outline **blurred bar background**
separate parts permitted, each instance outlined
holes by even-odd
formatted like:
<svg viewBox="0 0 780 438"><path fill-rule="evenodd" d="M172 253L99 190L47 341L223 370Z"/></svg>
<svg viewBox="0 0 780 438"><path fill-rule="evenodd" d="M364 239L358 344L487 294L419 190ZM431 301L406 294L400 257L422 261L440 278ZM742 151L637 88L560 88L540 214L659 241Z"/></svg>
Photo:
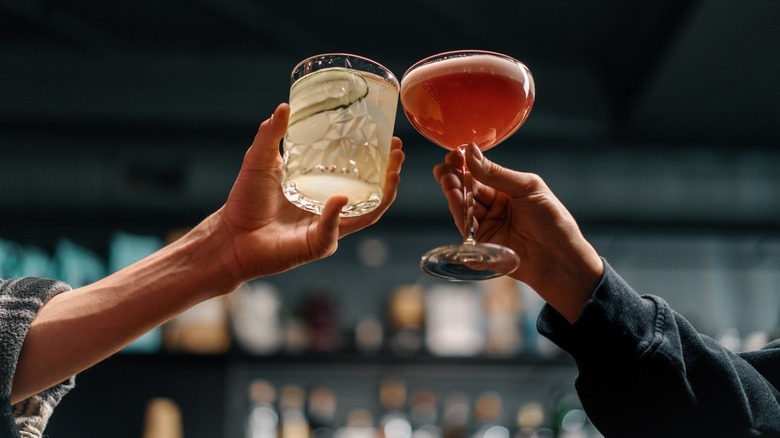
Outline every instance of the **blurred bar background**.
<svg viewBox="0 0 780 438"><path fill-rule="evenodd" d="M704 333L739 351L778 336L780 307L780 3L770 0L514 1L327 2L307 4L250 0L144 0L122 4L94 1L0 0L0 207L0 276L51 275L78 287L144 256L222 205L259 123L288 95L290 71L298 61L319 52L350 51L382 62L399 77L418 59L445 50L476 48L504 52L527 63L536 81L537 101L526 124L508 142L486 154L503 166L539 173L577 218L587 237L638 292L660 295ZM46 433L53 437L210 437L360 438L597 437L573 399L574 364L534 333L535 318L541 303L525 285L500 280L476 285L452 285L426 277L416 265L428 248L455 240L457 233L431 171L445 154L414 131L399 109L396 127L407 155L397 202L375 227L344 239L334 257L284 274L252 282L225 300L208 302L152 332L121 353L77 377L77 387L56 410Z"/></svg>

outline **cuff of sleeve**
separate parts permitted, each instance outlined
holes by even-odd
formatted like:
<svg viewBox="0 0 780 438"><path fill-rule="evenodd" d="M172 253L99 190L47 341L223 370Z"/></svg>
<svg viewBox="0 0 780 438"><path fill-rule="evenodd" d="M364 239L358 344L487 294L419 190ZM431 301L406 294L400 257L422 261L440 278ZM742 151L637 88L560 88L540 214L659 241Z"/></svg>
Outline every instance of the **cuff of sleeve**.
<svg viewBox="0 0 780 438"><path fill-rule="evenodd" d="M652 343L656 326L659 322L657 305L655 301L638 295L604 260L605 272L591 299L587 302L579 319L571 325L560 313L547 304L540 313L537 323L537 328L539 332L572 356L577 363L581 376L586 374L606 376L617 368L625 366L636 358Z"/></svg>
<svg viewBox="0 0 780 438"><path fill-rule="evenodd" d="M19 407L12 408L10 404L11 387L20 353L31 323L44 303L55 295L70 290L69 286L59 281L29 277L4 281L0 280L0 316L4 329L0 336L3 347L0 352L0 422L5 421L13 414L12 410L18 412ZM35 415L44 415L47 419L50 411L73 386L74 378L67 381L31 398L21 403L26 404L25 412L32 412L30 406L37 406L45 409ZM41 405L52 406L50 409ZM17 425L20 418L16 417Z"/></svg>

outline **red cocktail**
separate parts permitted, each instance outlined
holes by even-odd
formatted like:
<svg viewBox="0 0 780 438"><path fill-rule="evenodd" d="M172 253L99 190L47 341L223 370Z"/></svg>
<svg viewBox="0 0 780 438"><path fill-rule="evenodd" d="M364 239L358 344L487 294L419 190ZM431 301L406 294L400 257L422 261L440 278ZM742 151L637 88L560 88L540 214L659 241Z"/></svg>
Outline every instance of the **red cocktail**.
<svg viewBox="0 0 780 438"><path fill-rule="evenodd" d="M405 114L416 130L431 141L446 149L464 151L465 146L474 143L483 151L492 148L513 134L527 118L534 102L535 92L533 78L525 65L516 59L499 53L472 50L442 53L422 60L409 68L402 78L401 99ZM422 258L421 267L430 274L452 280L481 280L511 273L519 264L519 259L513 250L497 245L476 242L471 207L470 184L464 184L465 209L464 214L467 233L462 244L444 246L430 251Z"/></svg>
<svg viewBox="0 0 780 438"><path fill-rule="evenodd" d="M433 142L447 149L453 149L475 142L484 151L498 144L516 131L528 116L534 100L533 84L527 69L520 69L515 61L499 58L494 55L481 54L472 56L459 57L422 65L408 72L403 78L402 99L404 110L411 123L420 133Z"/></svg>

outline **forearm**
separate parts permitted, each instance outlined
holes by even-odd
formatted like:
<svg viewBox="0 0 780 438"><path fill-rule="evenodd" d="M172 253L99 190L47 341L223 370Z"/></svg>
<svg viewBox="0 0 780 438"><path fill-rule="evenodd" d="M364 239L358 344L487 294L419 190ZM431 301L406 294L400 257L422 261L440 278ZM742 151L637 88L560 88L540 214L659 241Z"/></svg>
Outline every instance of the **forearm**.
<svg viewBox="0 0 780 438"><path fill-rule="evenodd" d="M215 218L211 216L185 236L146 258L93 284L55 296L42 307L32 323L24 342L14 379L12 400L16 402L62 381L110 356L143 334L201 301L229 291L237 285L225 268L220 256L224 251L216 246L214 236Z"/></svg>

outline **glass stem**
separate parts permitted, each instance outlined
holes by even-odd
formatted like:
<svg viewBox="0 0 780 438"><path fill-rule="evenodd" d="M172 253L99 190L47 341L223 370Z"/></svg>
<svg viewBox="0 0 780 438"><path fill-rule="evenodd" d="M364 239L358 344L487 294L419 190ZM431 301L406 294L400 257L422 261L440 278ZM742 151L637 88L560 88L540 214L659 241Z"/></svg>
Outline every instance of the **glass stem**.
<svg viewBox="0 0 780 438"><path fill-rule="evenodd" d="M467 168L465 154L466 150L466 146L462 146L457 149L463 157L462 174L462 187L464 202L464 226L463 243L466 244L472 245L476 244L476 237L475 239L476 228L473 215L474 210L473 187L473 178Z"/></svg>

